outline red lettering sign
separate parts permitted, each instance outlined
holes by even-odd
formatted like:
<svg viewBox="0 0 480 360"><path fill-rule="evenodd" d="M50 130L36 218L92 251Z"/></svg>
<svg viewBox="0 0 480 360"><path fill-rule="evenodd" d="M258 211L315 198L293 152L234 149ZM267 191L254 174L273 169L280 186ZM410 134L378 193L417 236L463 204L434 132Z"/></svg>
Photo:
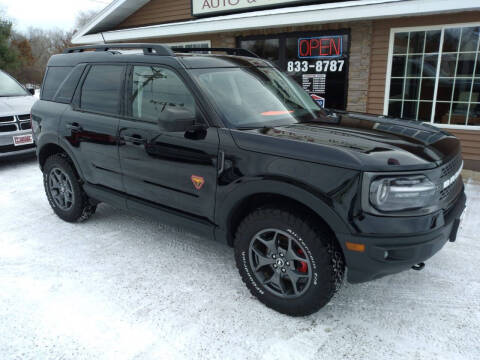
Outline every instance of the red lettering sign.
<svg viewBox="0 0 480 360"><path fill-rule="evenodd" d="M340 36L324 36L326 37L303 38L298 39L298 58L320 58L329 57L327 58L341 57L343 54L343 38Z"/></svg>

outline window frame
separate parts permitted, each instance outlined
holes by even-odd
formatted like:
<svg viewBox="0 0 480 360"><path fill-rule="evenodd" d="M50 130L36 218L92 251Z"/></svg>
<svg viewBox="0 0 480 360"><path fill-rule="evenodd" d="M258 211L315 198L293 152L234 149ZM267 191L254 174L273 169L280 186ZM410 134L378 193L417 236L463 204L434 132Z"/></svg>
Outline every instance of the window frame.
<svg viewBox="0 0 480 360"><path fill-rule="evenodd" d="M392 75L393 57L395 34L405 32L428 31L438 30L441 32L437 63L434 92L433 96L431 116L430 121L421 121L441 128L450 129L473 130L480 130L480 125L469 125L449 124L435 123L434 118L436 109L437 101L440 70L442 55L451 53L449 52L443 53L443 46L445 30L455 28L476 27L480 27L480 22L471 22L467 23L459 23L426 26L406 27L390 28L389 45L387 64L387 70L385 82L384 105L383 115L388 116L390 95L390 87ZM476 64L480 58L479 54L480 50L480 39L477 43L476 59L473 70L473 79L475 79ZM470 92L470 99L473 87L473 83ZM476 104L469 101L469 109L471 104ZM452 77L455 79L460 78L457 76ZM405 76L404 79L409 78ZM414 100L418 102L420 100Z"/></svg>
<svg viewBox="0 0 480 360"><path fill-rule="evenodd" d="M139 122L147 124L151 124L156 125L151 121L145 120L140 118L134 117L131 112L131 108L132 102L130 98L130 92L133 87L133 70L135 66L144 67L160 67L172 71L184 85L190 93L194 102L199 115L198 121L200 121L208 127L212 127L212 124L207 119L206 112L203 108L202 103L203 99L199 99L197 92L195 90L183 75L183 74L174 67L164 63L130 63L126 65L125 77L122 102L124 106L123 111L123 118L127 120Z"/></svg>
<svg viewBox="0 0 480 360"><path fill-rule="evenodd" d="M125 110L124 93L125 95L127 70L128 64L122 63L109 62L107 63L91 63L87 65L82 74L78 83L73 97L71 102L73 110L85 113L96 114L104 116L114 117L119 118L124 117ZM115 66L122 67L122 80L121 87L119 93L119 112L115 114L107 112L95 111L87 109L81 107L81 100L84 84L93 66Z"/></svg>
<svg viewBox="0 0 480 360"><path fill-rule="evenodd" d="M204 41L200 41L180 42L176 42L164 43L162 44L170 47L174 47L187 48L187 45L199 45L206 44L206 48L207 47L209 48L213 47L211 45L211 40L202 40ZM196 47L192 47L190 48L194 48ZM201 47L205 47L205 46L203 46Z"/></svg>
<svg viewBox="0 0 480 360"><path fill-rule="evenodd" d="M65 80L69 77L71 72L75 67L76 66L72 66L68 65L69 66L48 66L46 70L40 91L40 95L39 99L43 101L46 101L55 102L55 98L58 91L62 85ZM56 68L69 68L70 70L66 75L66 76L63 80L59 82L57 89L53 92L53 95L49 98L45 98L45 90L48 77L50 72L54 70L51 70Z"/></svg>

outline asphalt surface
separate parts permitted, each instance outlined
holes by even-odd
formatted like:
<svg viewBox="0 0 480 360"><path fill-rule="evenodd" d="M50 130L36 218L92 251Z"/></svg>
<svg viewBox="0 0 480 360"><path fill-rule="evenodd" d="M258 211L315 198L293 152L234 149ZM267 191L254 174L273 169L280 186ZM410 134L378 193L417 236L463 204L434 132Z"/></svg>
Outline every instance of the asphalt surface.
<svg viewBox="0 0 480 360"><path fill-rule="evenodd" d="M480 183L467 182L468 210L457 242L450 243L427 263L423 272L409 271L365 284L345 286L324 309L307 318L291 318L268 309L251 296L237 273L232 250L225 245L198 238L179 229L171 228L154 219L143 218L102 204L95 215L85 224L68 224L54 215L44 195L41 173L32 157L0 161L0 359L291 359L480 359Z"/></svg>

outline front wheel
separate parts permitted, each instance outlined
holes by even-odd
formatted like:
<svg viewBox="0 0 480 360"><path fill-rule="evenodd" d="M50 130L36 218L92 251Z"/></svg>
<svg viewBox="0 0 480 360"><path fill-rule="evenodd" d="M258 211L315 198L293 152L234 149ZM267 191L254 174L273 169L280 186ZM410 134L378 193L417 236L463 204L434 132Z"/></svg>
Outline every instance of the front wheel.
<svg viewBox="0 0 480 360"><path fill-rule="evenodd" d="M81 186L79 178L71 162L64 154L57 154L49 157L46 161L43 170L44 187L49 203L56 214L62 219L68 222L80 222L84 221L93 215L96 209L95 205L91 204L86 194Z"/></svg>
<svg viewBox="0 0 480 360"><path fill-rule="evenodd" d="M243 280L253 295L269 307L282 313L294 316L304 316L314 313L328 303L342 282L345 268L342 254L330 232L308 220L308 217L300 216L288 210L272 208L265 208L254 211L243 220L237 231L235 239L235 253L237 265Z"/></svg>

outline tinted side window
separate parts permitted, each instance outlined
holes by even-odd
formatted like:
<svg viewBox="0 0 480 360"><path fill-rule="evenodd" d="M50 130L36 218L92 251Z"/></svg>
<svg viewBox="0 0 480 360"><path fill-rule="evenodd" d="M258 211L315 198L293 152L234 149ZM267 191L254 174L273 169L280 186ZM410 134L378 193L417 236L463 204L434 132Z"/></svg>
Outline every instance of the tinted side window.
<svg viewBox="0 0 480 360"><path fill-rule="evenodd" d="M79 65L74 68L63 82L60 87L55 96L55 101L63 103L70 103L78 83L85 67L84 65Z"/></svg>
<svg viewBox="0 0 480 360"><path fill-rule="evenodd" d="M95 112L114 114L120 114L120 99L123 80L124 68L123 66L115 65L95 65L91 67L82 87L80 103L80 107L84 110Z"/></svg>
<svg viewBox="0 0 480 360"><path fill-rule="evenodd" d="M195 102L193 97L189 90L180 78L172 71L168 69L156 66L133 66L132 87L130 94L130 113L135 118L154 123L157 123L167 131L173 127L169 123L174 121L174 119L192 119L193 122L197 117L197 112Z"/></svg>
<svg viewBox="0 0 480 360"><path fill-rule="evenodd" d="M49 67L46 76L41 95L42 100L46 100L51 101L56 93L60 85L65 79L70 72L73 67Z"/></svg>

